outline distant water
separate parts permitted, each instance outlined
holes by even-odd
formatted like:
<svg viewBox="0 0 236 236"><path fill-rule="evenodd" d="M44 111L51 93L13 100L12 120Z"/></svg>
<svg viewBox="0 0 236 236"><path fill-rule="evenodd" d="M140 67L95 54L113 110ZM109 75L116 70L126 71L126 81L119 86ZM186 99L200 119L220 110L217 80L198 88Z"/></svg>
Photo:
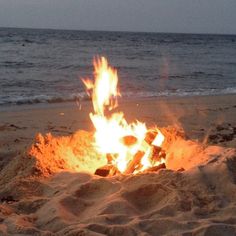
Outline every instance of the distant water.
<svg viewBox="0 0 236 236"><path fill-rule="evenodd" d="M17 29L0 28L0 105L15 104L30 104L44 102L53 103L85 98L85 90L80 78L92 76L92 60L95 55L102 55L107 56L111 64L118 69L120 88L123 97L181 96L236 93L236 36L224 35L196 35L174 34L144 33L110 32L96 32L53 30Z"/></svg>

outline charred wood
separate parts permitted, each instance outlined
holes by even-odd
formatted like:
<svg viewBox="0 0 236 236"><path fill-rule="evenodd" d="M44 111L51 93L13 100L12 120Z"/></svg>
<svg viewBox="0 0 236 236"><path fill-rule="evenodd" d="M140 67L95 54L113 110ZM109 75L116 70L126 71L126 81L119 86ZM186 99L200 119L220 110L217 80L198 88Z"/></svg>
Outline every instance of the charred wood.
<svg viewBox="0 0 236 236"><path fill-rule="evenodd" d="M161 164L157 166L151 167L149 168L145 171L143 172L156 172L162 169L166 169L166 166L164 162L163 164Z"/></svg>
<svg viewBox="0 0 236 236"><path fill-rule="evenodd" d="M152 131L148 131L146 134L145 141L150 145L152 145L152 143L156 137L158 133L157 131L151 130Z"/></svg>
<svg viewBox="0 0 236 236"><path fill-rule="evenodd" d="M106 165L104 166L99 168L95 171L95 175L98 175L104 177L113 176L120 173L118 169L113 165Z"/></svg>

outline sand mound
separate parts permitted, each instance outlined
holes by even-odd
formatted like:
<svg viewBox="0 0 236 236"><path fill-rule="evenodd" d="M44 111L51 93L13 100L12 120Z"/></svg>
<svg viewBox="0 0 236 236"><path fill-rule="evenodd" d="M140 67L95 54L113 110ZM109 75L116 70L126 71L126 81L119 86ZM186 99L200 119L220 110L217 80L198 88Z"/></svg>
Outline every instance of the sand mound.
<svg viewBox="0 0 236 236"><path fill-rule="evenodd" d="M168 149L167 170L162 170L157 173L149 173L127 176L121 175L110 178L102 178L91 174L99 166L103 165L104 160L96 152L91 144L93 139L90 133L81 131L72 136L67 137L39 136L27 155L17 157L5 166L0 175L0 235L151 235L204 235L208 236L227 235L236 235L236 154L235 149L230 149L214 146L205 147L197 142L185 140L181 132L170 128L163 130L167 138L164 146ZM186 171L175 171L183 167Z"/></svg>
<svg viewBox="0 0 236 236"><path fill-rule="evenodd" d="M92 144L93 142L93 134L85 131L79 131L73 135L69 136L65 136L55 137L49 133L44 136L40 134L36 136L34 144L24 153L15 157L11 162L7 164L0 173L0 184L8 183L10 179L14 178L37 177L47 177L53 174L57 173L61 171L71 171L75 172L82 171L92 173L94 173L98 166L102 166L106 163L104 159L97 153Z"/></svg>
<svg viewBox="0 0 236 236"><path fill-rule="evenodd" d="M54 137L49 133L44 137L40 134L36 137L36 141L34 145L30 148L29 153L30 157L36 159L38 163L39 172L44 175L55 173L64 170L77 171L75 172L82 171L87 172L94 173L96 169L100 166L104 165L107 161L102 156L97 153L93 146L94 139L93 138L93 134L85 131L79 131L73 135L61 137Z"/></svg>

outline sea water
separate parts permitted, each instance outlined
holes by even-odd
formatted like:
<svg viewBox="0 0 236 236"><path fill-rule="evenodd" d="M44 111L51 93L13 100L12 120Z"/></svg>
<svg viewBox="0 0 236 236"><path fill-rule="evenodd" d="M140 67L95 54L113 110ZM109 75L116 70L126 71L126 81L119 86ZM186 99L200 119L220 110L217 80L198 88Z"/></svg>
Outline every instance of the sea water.
<svg viewBox="0 0 236 236"><path fill-rule="evenodd" d="M119 81L119 89L123 97L130 98L139 98L165 96L181 96L223 94L236 94L236 35L213 35L179 34L118 32L79 31L65 30L0 28L0 105L17 104L54 103L87 98L81 78L93 77L93 67L92 63L94 56L106 56L112 66L118 69Z"/></svg>

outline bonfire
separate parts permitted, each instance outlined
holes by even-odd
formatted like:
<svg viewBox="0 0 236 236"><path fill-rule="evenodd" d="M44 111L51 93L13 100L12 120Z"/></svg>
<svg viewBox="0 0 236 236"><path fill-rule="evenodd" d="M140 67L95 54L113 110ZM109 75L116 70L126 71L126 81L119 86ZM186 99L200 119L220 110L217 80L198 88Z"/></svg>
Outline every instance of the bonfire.
<svg viewBox="0 0 236 236"><path fill-rule="evenodd" d="M117 71L109 66L106 58L99 58L94 61L94 79L83 79L89 95L92 99L94 109L89 115L94 126L94 130L90 132L81 130L67 136L56 136L50 133L44 135L38 134L36 140L27 153L19 154L5 165L0 174L0 235L173 235L235 235L236 177L236 157L235 148L227 148L216 146L208 146L196 141L186 139L181 130L175 127L147 128L146 124L139 121L128 123L118 106L118 98L122 95L118 89L118 78ZM77 117L77 108L74 113ZM160 170L166 167L169 170Z"/></svg>
<svg viewBox="0 0 236 236"><path fill-rule="evenodd" d="M90 113L90 117L95 129L95 133L94 135L95 141L94 145L97 150L103 157L107 159L107 165L97 169L98 170L94 173L102 176L111 176L119 173L128 174L137 173L145 171L156 171L161 168L165 168L165 159L166 155L162 147L164 140L164 136L158 128L147 129L146 124L138 121L128 124L122 111L117 112L118 102L118 97L122 96L118 88L118 77L117 70L109 66L107 59L103 57L100 58L94 59L94 80L88 79L82 79L87 89L87 93L92 99L94 112Z"/></svg>

